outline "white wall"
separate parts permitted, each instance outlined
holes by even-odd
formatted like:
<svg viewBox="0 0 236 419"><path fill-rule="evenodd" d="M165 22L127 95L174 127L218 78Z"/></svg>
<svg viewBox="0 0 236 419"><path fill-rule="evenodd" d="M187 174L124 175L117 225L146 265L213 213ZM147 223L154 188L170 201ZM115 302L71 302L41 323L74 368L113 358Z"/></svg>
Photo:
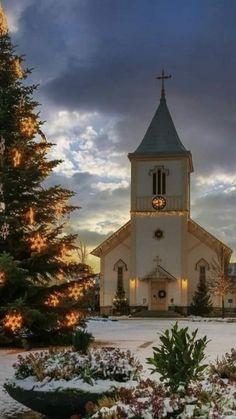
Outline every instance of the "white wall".
<svg viewBox="0 0 236 419"><path fill-rule="evenodd" d="M101 306L112 306L112 300L114 297L117 290L117 273L114 269L114 266L119 259L123 260L123 261L127 266L128 270L124 272L124 288L127 298L129 298L129 279L131 275L130 270L130 236L120 243L113 249L104 256L102 258L102 276L100 298L100 302Z"/></svg>

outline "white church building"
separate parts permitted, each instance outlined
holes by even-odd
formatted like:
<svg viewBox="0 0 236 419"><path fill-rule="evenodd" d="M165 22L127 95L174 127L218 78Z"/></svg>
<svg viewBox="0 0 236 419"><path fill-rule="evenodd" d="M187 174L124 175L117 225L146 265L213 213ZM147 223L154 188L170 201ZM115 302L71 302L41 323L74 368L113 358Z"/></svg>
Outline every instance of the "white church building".
<svg viewBox="0 0 236 419"><path fill-rule="evenodd" d="M184 147L178 135L167 106L164 87L164 79L168 78L163 72L161 77L162 85L160 104L151 122L143 139L135 151L128 155L131 165L131 197L130 220L95 249L91 253L101 259L100 304L101 312L105 314L112 314L113 302L118 286L122 284L132 312L137 310L164 311L175 309L180 312L186 313L200 279L207 279L210 274L212 263L219 249L223 249L229 262L232 251L230 247L223 243L191 219L190 208L190 183L193 170L192 153ZM221 307L221 300L219 296L213 296L212 300L215 307ZM236 307L236 296L230 296L226 303L230 302Z"/></svg>

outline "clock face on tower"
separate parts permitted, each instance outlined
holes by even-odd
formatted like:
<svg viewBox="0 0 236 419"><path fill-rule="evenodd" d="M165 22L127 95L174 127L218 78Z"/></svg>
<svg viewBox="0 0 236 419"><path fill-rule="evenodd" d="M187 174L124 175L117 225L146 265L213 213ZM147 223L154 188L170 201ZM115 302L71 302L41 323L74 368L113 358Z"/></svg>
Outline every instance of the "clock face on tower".
<svg viewBox="0 0 236 419"><path fill-rule="evenodd" d="M166 201L164 197L162 196L155 196L152 201L152 205L155 210L160 210L164 209L166 205Z"/></svg>

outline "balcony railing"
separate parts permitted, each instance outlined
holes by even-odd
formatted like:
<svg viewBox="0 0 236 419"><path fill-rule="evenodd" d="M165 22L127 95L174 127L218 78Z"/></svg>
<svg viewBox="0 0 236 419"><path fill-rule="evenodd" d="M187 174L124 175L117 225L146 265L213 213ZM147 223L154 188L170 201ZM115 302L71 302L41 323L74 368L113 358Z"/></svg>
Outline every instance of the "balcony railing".
<svg viewBox="0 0 236 419"><path fill-rule="evenodd" d="M166 206L163 210L172 211L184 210L183 205L183 200L181 195L177 195L171 196L165 195L166 202ZM136 200L136 208L132 208L133 211L156 211L152 206L152 201L154 197L155 196L144 196L142 197L137 197Z"/></svg>

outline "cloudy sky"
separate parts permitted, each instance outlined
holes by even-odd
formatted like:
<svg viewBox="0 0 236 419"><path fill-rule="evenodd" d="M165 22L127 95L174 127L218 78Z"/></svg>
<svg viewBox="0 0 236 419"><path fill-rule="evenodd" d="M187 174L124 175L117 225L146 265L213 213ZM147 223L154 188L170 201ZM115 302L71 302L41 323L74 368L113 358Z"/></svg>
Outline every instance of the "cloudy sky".
<svg viewBox="0 0 236 419"><path fill-rule="evenodd" d="M42 104L41 113L42 119L47 120L44 129L50 140L57 143L52 156L65 160L50 181L64 185L77 192L74 202L82 207L71 219L73 227L91 250L129 219L130 164L126 153L134 151L141 141L159 102L160 87L155 78L163 67L173 75L167 86L167 102L179 135L186 148L192 151L195 171L192 177L192 217L203 226L234 249L234 260L236 261L236 63L236 0L4 0L4 5L6 9L14 43L18 45L18 52L26 54L28 67L35 67L30 82L41 83L38 98ZM95 257L89 261L94 264Z"/></svg>

